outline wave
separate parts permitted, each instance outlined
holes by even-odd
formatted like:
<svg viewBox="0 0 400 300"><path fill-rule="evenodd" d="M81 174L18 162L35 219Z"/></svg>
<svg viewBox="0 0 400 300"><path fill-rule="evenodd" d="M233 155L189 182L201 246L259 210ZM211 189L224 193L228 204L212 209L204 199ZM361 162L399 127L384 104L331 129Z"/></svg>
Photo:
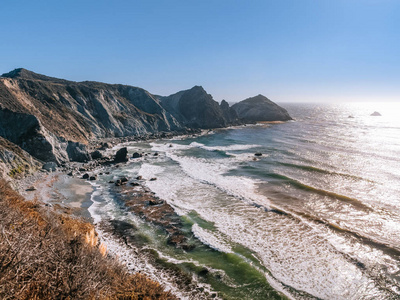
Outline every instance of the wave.
<svg viewBox="0 0 400 300"><path fill-rule="evenodd" d="M291 163L277 162L279 164L283 166L292 167L290 168L295 168L307 171L315 172L328 175L337 175L342 177L353 178L351 179L365 180L369 182L374 182L365 178L349 174L332 171L331 171L308 165L303 165Z"/></svg>
<svg viewBox="0 0 400 300"><path fill-rule="evenodd" d="M216 234L212 232L202 228L197 224L193 224L192 229L194 236L198 239L204 244L217 251L227 253L233 253L232 249L229 245L228 243L224 242L223 238L221 236L217 236Z"/></svg>
<svg viewBox="0 0 400 300"><path fill-rule="evenodd" d="M350 197L333 192L321 189L308 185L297 180L278 173L268 173L269 177L282 180L301 190L312 192L323 196L327 196L335 199L349 203L358 208L362 209L366 211L372 211L372 208L361 201L355 198Z"/></svg>

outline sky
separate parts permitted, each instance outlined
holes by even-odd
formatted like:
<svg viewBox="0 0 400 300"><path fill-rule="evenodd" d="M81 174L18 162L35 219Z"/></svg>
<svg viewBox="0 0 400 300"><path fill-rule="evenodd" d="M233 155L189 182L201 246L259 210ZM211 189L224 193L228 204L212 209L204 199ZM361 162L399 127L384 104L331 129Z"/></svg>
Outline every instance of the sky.
<svg viewBox="0 0 400 300"><path fill-rule="evenodd" d="M0 74L22 67L45 75L77 81L91 80L112 83L119 83L142 87L154 94L169 95L199 84L218 101L225 99L230 102L236 102L261 93L275 102L400 101L400 0L174 0L112 1L96 0L64 1L0 0Z"/></svg>

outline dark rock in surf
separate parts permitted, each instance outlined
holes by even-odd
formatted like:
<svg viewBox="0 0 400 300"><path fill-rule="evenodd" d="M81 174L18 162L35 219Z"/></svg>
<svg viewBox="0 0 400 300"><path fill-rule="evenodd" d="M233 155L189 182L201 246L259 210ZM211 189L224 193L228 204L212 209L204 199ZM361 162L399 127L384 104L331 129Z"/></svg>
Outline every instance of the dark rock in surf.
<svg viewBox="0 0 400 300"><path fill-rule="evenodd" d="M258 152L254 154L254 155L258 157L262 156L262 153Z"/></svg>
<svg viewBox="0 0 400 300"><path fill-rule="evenodd" d="M119 149L115 155L114 162L115 163L127 162L128 161L128 157L127 156L128 152L126 147L122 147L124 148Z"/></svg>
<svg viewBox="0 0 400 300"><path fill-rule="evenodd" d="M132 156L132 158L138 158L142 157L142 154L137 153L139 152L134 152Z"/></svg>
<svg viewBox="0 0 400 300"><path fill-rule="evenodd" d="M89 179L90 175L87 173L85 173L82 177L82 179Z"/></svg>

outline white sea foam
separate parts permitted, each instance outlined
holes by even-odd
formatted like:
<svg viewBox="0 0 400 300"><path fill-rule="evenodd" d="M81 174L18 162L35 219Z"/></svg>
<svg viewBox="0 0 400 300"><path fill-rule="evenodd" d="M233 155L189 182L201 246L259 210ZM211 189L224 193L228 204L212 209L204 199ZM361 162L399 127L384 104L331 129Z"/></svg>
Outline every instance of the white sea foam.
<svg viewBox="0 0 400 300"><path fill-rule="evenodd" d="M314 228L308 226L299 219L293 219L273 213L266 214L262 209L248 205L248 203L258 203L268 207L269 202L267 198L256 193L257 182L248 178L236 176L225 176L226 172L238 163L230 158L224 159L224 164L217 161L179 155L180 149L166 147L166 155L179 165L172 165L163 169L158 169L160 180L149 182L151 188L161 197L169 200L171 204L180 208L183 212L196 211L204 220L214 223L215 229L235 243L242 244L254 252L262 264L271 272L273 277L266 274L268 281L278 290L285 290L279 281L296 289L305 291L317 297L343 299L369 294L378 296L379 292L372 279L365 275L357 266L350 262L327 241L324 234ZM192 227L194 234L204 243L223 252L232 251L228 244L220 242L214 233L203 229L196 224ZM145 166L150 170L152 166Z"/></svg>
<svg viewBox="0 0 400 300"><path fill-rule="evenodd" d="M188 146L200 148L210 151L230 151L247 150L258 147L260 147L260 145L252 144L243 144L245 145L236 144L228 146L207 146L203 144L197 142L193 142Z"/></svg>
<svg viewBox="0 0 400 300"><path fill-rule="evenodd" d="M212 232L208 230L201 228L198 224L194 224L192 227L192 231L195 237L199 239L202 243L220 252L231 253L233 253L232 249L228 243L224 241L223 237L216 232Z"/></svg>

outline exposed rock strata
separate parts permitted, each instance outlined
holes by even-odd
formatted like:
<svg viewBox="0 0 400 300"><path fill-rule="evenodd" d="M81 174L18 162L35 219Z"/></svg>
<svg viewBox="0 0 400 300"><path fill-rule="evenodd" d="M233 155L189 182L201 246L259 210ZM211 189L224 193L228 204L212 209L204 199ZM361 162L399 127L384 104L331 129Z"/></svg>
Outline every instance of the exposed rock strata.
<svg viewBox="0 0 400 300"><path fill-rule="evenodd" d="M259 94L256 98L263 97L262 102L248 99L231 107L224 99L219 105L200 85L166 97L156 96L141 88L125 85L94 82L74 82L42 75L23 69L17 69L0 77L0 135L21 148L37 159L43 162L54 162L60 165L68 161L88 162L91 158L86 145L90 142L105 138L136 136L151 136L167 137L170 132L188 132L192 130L218 128L255 121L272 120L287 120L291 118L286 111Z"/></svg>
<svg viewBox="0 0 400 300"><path fill-rule="evenodd" d="M26 152L19 147L5 139L0 136L0 178L13 178L22 176L28 174L32 173L40 168L41 164L35 159Z"/></svg>

